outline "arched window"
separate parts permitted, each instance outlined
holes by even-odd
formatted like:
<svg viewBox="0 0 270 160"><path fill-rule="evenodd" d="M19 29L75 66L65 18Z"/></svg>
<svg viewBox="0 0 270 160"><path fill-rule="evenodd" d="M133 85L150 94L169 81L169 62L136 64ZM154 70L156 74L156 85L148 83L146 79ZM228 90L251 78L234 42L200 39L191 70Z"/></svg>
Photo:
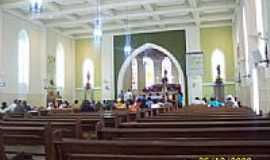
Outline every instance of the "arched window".
<svg viewBox="0 0 270 160"><path fill-rule="evenodd" d="M172 75L172 65L171 60L167 57L165 57L162 62L162 77L166 76L164 74L166 69L167 73L168 83L172 83L173 78Z"/></svg>
<svg viewBox="0 0 270 160"><path fill-rule="evenodd" d="M262 0L255 0L256 12L256 19L257 27L257 31L260 35L258 42L258 47L260 51L262 57L265 58L265 41L260 38L263 37L264 37L264 32L263 19Z"/></svg>
<svg viewBox="0 0 270 160"><path fill-rule="evenodd" d="M132 61L132 88L133 90L137 90L138 88L138 63L136 58L135 57Z"/></svg>
<svg viewBox="0 0 270 160"><path fill-rule="evenodd" d="M29 37L26 31L24 30L23 30L19 32L18 39L18 78L19 90L24 92L28 92L29 88L30 69L29 67L30 65L30 42Z"/></svg>
<svg viewBox="0 0 270 160"><path fill-rule="evenodd" d="M65 85L65 55L63 46L60 42L57 47L56 54L56 86L59 88L64 89Z"/></svg>
<svg viewBox="0 0 270 160"><path fill-rule="evenodd" d="M85 87L87 83L88 79L89 78L87 78L89 74L90 78L90 83L91 87L94 87L94 78L95 80L94 73L94 66L92 60L88 59L86 59L83 64L83 70L82 75L83 73L82 77L83 75L83 87Z"/></svg>
<svg viewBox="0 0 270 160"><path fill-rule="evenodd" d="M143 62L145 70L145 87L150 87L150 86L155 84L155 80L154 67L154 63L152 59L148 57L144 57L143 60Z"/></svg>
<svg viewBox="0 0 270 160"><path fill-rule="evenodd" d="M220 65L221 75L220 75L223 80L225 80L225 61L223 52L218 49L217 49L213 52L212 57L212 75L213 81L215 81L217 77L217 66Z"/></svg>

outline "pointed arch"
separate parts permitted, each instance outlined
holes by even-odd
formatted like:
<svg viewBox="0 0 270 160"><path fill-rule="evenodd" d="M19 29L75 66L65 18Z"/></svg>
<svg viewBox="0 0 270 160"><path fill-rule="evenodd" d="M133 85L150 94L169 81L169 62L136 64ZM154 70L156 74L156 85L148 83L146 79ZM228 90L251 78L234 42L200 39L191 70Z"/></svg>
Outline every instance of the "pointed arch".
<svg viewBox="0 0 270 160"><path fill-rule="evenodd" d="M18 35L18 81L19 91L24 92L28 92L29 88L30 72L30 40L27 31L23 30L21 30Z"/></svg>
<svg viewBox="0 0 270 160"><path fill-rule="evenodd" d="M182 89L184 94L185 92L185 80L183 71L178 61L177 60L169 51L162 47L158 45L151 43L145 43L145 44L138 48L134 50L133 51L126 59L122 65L120 70L119 73L117 81L117 94L119 94L123 88L125 73L133 59L137 56L142 53L146 50L150 49L154 49L159 51L163 54L170 58L172 62L176 67L178 74L178 79L176 80L178 84L179 83L182 84Z"/></svg>

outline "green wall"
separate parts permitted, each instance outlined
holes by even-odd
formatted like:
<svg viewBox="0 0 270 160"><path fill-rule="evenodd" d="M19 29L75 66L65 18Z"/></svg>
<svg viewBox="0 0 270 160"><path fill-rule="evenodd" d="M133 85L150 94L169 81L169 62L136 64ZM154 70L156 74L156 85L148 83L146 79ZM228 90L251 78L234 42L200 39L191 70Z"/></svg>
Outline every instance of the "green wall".
<svg viewBox="0 0 270 160"><path fill-rule="evenodd" d="M201 47L204 54L204 70L205 70L203 79L204 83L204 84L209 83L213 83L212 76L212 72L211 61L212 55L215 49L219 49L224 53L225 61L225 78L226 76L225 82L234 82L235 72L234 67L235 69L234 58L233 42L232 31L232 27L217 27L215 28L205 28L201 29ZM235 84L228 84L226 85L225 86L225 95L226 95L230 94L235 95L236 91L235 90ZM204 85L203 89L203 93L205 97L209 97L213 96L213 87L211 86Z"/></svg>
<svg viewBox="0 0 270 160"><path fill-rule="evenodd" d="M92 60L94 64L95 70L95 88L101 88L101 58L99 51L99 46L89 39L81 39L76 41L76 88L82 88L83 86L83 79L82 72L84 60L88 59L88 58ZM96 100L100 100L101 98L101 90L96 90L94 91L93 92L93 98ZM77 98L82 99L84 94L81 92L77 94Z"/></svg>
<svg viewBox="0 0 270 160"><path fill-rule="evenodd" d="M186 48L186 44L185 31L180 30L182 31L167 31L165 32L151 33L135 34L131 35L131 45L133 49L137 49L138 48L146 43L152 43L160 46L166 49L174 55L174 56L179 62L184 72L185 72L186 64L185 59ZM115 85L117 89L117 80L120 69L126 58L124 53L125 37L126 36L115 36L114 39L114 57Z"/></svg>

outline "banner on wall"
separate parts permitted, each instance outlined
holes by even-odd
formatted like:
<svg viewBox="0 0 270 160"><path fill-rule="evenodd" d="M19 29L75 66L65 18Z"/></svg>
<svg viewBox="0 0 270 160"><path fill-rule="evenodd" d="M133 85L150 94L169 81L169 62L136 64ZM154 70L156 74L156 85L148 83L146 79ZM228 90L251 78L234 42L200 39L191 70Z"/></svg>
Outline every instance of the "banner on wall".
<svg viewBox="0 0 270 160"><path fill-rule="evenodd" d="M204 72L203 59L203 53L201 52L194 52L190 53L187 53L186 56L186 71L188 72L186 72L188 76L203 76Z"/></svg>

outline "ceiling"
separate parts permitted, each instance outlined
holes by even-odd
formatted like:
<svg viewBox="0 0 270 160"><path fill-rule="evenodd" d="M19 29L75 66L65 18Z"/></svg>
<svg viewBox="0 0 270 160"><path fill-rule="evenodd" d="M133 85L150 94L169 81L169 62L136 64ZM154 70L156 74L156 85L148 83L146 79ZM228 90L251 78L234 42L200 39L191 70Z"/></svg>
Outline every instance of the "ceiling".
<svg viewBox="0 0 270 160"><path fill-rule="evenodd" d="M155 32L158 31L183 29L188 26L192 26L196 25L201 27L224 26L231 25L239 2L239 0L101 0L101 15L103 26L103 30L104 34L112 34L117 35L126 33L127 27L131 33ZM68 36L75 38L83 38L90 37L93 31L94 23L97 13L97 0L43 0L44 4L44 11L39 15L31 16L28 11L28 0L0 0L0 6L4 11L35 23L40 24Z"/></svg>

